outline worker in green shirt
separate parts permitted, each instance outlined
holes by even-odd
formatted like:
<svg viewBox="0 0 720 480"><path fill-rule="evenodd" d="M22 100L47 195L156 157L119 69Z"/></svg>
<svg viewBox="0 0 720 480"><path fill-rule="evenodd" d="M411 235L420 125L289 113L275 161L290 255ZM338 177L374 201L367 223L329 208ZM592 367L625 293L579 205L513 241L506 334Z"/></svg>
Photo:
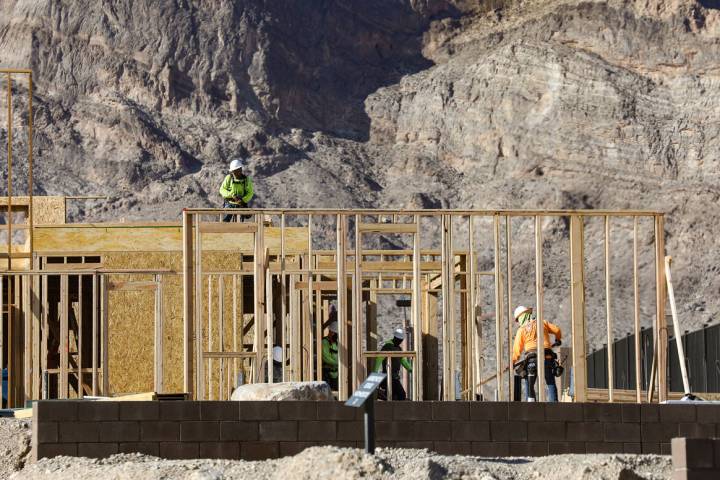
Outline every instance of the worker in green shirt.
<svg viewBox="0 0 720 480"><path fill-rule="evenodd" d="M229 168L229 173L223 180L220 190L220 194L223 199L223 208L247 208L254 194L254 188L252 178L244 173L244 159L237 158L232 161ZM223 222L231 222L235 215L228 214L223 217ZM243 215L243 220L247 217Z"/></svg>
<svg viewBox="0 0 720 480"><path fill-rule="evenodd" d="M330 322L328 329L329 331L327 336L323 337L322 342L322 378L330 387L334 391L338 391L338 325L336 320Z"/></svg>
<svg viewBox="0 0 720 480"><path fill-rule="evenodd" d="M392 400L406 400L406 393L400 378L400 366L404 367L408 372L412 372L412 365L408 359L404 357L393 357L391 360L391 370L390 375L392 383ZM393 338L385 342L380 351L402 351L400 346L404 340L405 336L405 331L401 328L394 330ZM387 372L387 358L377 357L375 361L375 372ZM385 398L387 398L387 379L380 385L380 389L385 391Z"/></svg>

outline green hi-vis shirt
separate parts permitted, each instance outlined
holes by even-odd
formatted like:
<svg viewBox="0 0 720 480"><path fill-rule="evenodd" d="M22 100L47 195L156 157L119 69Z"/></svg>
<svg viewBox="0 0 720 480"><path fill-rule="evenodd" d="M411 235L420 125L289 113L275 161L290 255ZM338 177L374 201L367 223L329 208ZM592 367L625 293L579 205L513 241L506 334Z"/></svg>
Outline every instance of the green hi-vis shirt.
<svg viewBox="0 0 720 480"><path fill-rule="evenodd" d="M322 355L323 369L327 369L331 378L338 378L338 344L334 342L332 344L326 336L322 340Z"/></svg>
<svg viewBox="0 0 720 480"><path fill-rule="evenodd" d="M396 357L391 360L391 374L396 377L399 376L400 366L412 373L412 365L408 359L404 357L398 358ZM374 369L375 372L384 372L386 369L387 359L382 357L376 357ZM394 344L392 340L388 340L384 344L380 351L402 351L402 349Z"/></svg>
<svg viewBox="0 0 720 480"><path fill-rule="evenodd" d="M244 203L248 204L253 197L254 191L253 182L251 177L245 176L237 180L230 174L228 174L222 183L220 190L221 197L231 203L239 203L232 200L235 197L241 198Z"/></svg>

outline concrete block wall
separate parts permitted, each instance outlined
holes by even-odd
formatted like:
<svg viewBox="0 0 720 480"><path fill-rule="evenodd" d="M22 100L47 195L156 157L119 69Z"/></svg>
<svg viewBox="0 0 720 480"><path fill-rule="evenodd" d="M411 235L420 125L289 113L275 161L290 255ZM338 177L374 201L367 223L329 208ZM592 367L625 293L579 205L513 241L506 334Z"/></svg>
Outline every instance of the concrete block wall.
<svg viewBox="0 0 720 480"><path fill-rule="evenodd" d="M674 438L671 444L673 468L673 480L715 480L720 479L720 438Z"/></svg>
<svg viewBox="0 0 720 480"><path fill-rule="evenodd" d="M59 455L102 457L121 452L139 452L167 458L221 458L264 459L291 455L315 445L363 447L362 410L345 407L341 402L130 402L41 401L34 406L33 437L33 457L37 459ZM376 407L377 446L426 448L445 454L468 454L484 456L536 456L567 453L647 453L670 454L670 439L677 437L700 438L720 436L720 405L670 405L473 402L377 402Z"/></svg>

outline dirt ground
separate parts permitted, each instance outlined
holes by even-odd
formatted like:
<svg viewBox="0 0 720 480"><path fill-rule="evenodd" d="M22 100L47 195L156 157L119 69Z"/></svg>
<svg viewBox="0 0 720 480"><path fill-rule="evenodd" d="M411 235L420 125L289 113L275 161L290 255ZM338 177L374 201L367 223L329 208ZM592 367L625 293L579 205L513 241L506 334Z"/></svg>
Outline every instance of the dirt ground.
<svg viewBox="0 0 720 480"><path fill-rule="evenodd" d="M58 457L33 463L29 461L31 431L30 422L3 418L0 422L0 478L58 480L94 479L100 480L175 479L200 480L242 479L310 480L315 479L349 480L354 479L442 479L517 480L557 479L658 480L671 478L671 462L669 457L652 455L562 455L537 458L495 458L439 455L425 450L401 449L378 449L375 456L365 455L362 450L330 447L315 447L307 449L298 455L277 460L257 461L200 460L173 461L137 454L123 454L100 460L84 458Z"/></svg>
<svg viewBox="0 0 720 480"><path fill-rule="evenodd" d="M9 418L2 418L0 421L0 479L8 478L12 473L22 469L29 458L31 445L31 423L28 421Z"/></svg>

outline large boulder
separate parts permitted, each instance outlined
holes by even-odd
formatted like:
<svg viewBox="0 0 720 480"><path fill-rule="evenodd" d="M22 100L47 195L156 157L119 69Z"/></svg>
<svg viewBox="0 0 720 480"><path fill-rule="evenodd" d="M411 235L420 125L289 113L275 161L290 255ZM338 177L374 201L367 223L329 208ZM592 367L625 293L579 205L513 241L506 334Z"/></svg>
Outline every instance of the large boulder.
<svg viewBox="0 0 720 480"><path fill-rule="evenodd" d="M243 385L234 390L230 400L239 401L247 401L270 400L274 401L289 400L304 400L321 401L333 399L331 390L327 382L317 381L311 382L302 382L262 383Z"/></svg>

